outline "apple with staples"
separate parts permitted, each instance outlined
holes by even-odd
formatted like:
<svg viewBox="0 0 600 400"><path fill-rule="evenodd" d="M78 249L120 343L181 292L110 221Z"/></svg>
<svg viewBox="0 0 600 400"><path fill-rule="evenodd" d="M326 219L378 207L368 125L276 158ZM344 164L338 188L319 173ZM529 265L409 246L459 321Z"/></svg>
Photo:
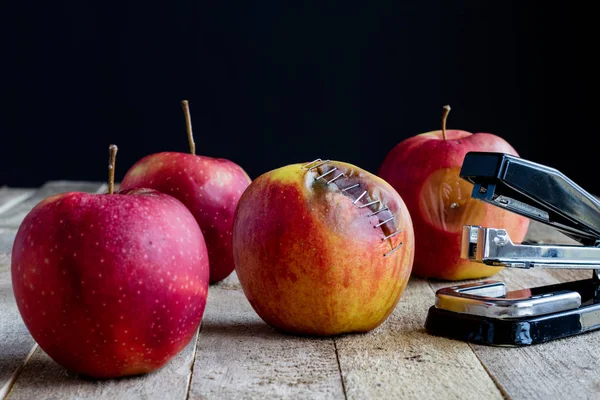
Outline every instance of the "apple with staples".
<svg viewBox="0 0 600 400"><path fill-rule="evenodd" d="M293 164L270 171L255 179L241 197L236 211L233 232L233 250L236 272L246 297L259 316L268 324L280 330L295 334L323 336L372 330L385 321L400 299L411 273L414 245L412 221L403 200L390 185L373 174L348 163L316 160L308 164Z"/></svg>
<svg viewBox="0 0 600 400"><path fill-rule="evenodd" d="M147 187L166 193L178 199L191 211L202 231L208 249L210 269L210 283L221 281L231 274L234 268L231 246L231 240L234 212L241 195L251 181L246 172L238 165L226 159L196 155L188 103L185 99L182 104L185 113L190 153L172 152L162 152L149 155L141 159L131 167L122 180L120 188Z"/></svg>
<svg viewBox="0 0 600 400"><path fill-rule="evenodd" d="M19 311L30 333L42 349L55 361L70 371L94 378L110 378L151 372L163 366L188 344L199 327L205 308L209 279L208 257L202 233L189 210L178 199L150 189L137 189L114 192L114 163L117 147L110 146L109 193L95 194L71 192L54 195L43 200L32 209L20 226L13 245L11 266L13 289Z"/></svg>
<svg viewBox="0 0 600 400"><path fill-rule="evenodd" d="M517 152L509 143L499 136L488 133L473 133L461 130L446 130L446 122L450 107L445 105L442 120L442 129L413 136L398 143L386 156L377 174L392 185L404 199L413 219L416 242L413 275L421 277L448 280L459 280L489 277L500 271L502 267L493 267L460 258L463 224L479 225L506 229L512 239L521 242L526 234L530 219L492 205L471 198L472 184L462 179L459 175L465 154L471 151L500 152L518 156Z"/></svg>

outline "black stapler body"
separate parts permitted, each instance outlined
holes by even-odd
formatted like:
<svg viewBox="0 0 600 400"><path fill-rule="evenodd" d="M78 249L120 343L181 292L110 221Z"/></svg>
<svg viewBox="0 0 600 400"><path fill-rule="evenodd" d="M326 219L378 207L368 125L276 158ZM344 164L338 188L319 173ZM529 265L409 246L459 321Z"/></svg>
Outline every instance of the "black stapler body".
<svg viewBox="0 0 600 400"><path fill-rule="evenodd" d="M592 270L592 276L588 279L508 292L504 283L493 280L486 280L476 283L451 286L437 291L435 304L429 310L425 324L427 332L470 342L498 346L519 346L535 344L586 332L600 328L600 281L598 273L600 266L600 201L555 169L503 153L471 152L466 155L459 176L474 184L471 197L522 215L555 228L576 241L579 245L514 243L504 229L469 225L463 227L461 257L489 265L516 268L559 268Z"/></svg>

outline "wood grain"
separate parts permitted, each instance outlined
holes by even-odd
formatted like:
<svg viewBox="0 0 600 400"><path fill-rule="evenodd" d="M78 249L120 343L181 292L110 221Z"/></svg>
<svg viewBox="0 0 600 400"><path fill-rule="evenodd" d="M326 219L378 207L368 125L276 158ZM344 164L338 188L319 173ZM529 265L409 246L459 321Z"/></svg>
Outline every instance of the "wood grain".
<svg viewBox="0 0 600 400"><path fill-rule="evenodd" d="M0 214L22 202L34 194L35 190L36 189L18 188L0 187Z"/></svg>
<svg viewBox="0 0 600 400"><path fill-rule="evenodd" d="M556 398L585 399L597 398L600 391L600 377L597 372L600 368L600 361L595 350L600 349L600 332L592 332L542 344L518 348L502 348L478 345L472 346L477 355L498 384L507 395L515 399L552 399ZM503 270L498 278L504 281L510 290L556 283L571 280L572 276L561 277L559 270L534 272L525 270Z"/></svg>
<svg viewBox="0 0 600 400"><path fill-rule="evenodd" d="M35 343L29 333L20 316L14 297L11 284L10 265L10 257L6 254L0 254L0 368L0 400L8 391L12 383L16 377L16 373L24 362Z"/></svg>
<svg viewBox="0 0 600 400"><path fill-rule="evenodd" d="M34 195L36 189L0 187L0 221L2 218L2 214L15 207L29 198ZM17 229L13 227L4 228L0 227L0 253L9 253L12 249L12 245Z"/></svg>
<svg viewBox="0 0 600 400"><path fill-rule="evenodd" d="M600 331L597 331L536 345L518 348L510 348L479 345L471 345L475 353L505 395L513 399L591 399L599 398L600 388L600 377L597 372L600 368L600 360L597 355L597 349L600 349ZM590 278L592 274L590 270L526 269L506 269L489 278L503 281L510 290L514 290L580 279ZM578 243L553 229L538 223L533 223L525 239L543 243L577 244ZM436 290L451 283L431 282L432 288Z"/></svg>
<svg viewBox="0 0 600 400"><path fill-rule="evenodd" d="M102 183L54 181L37 190L0 187L0 400L6 391L9 399L53 398L68 399L97 398L224 399L301 398L320 399L475 398L550 399L559 398L580 399L597 398L600 391L600 359L594 354L600 346L600 331L524 348L501 348L469 344L427 334L423 327L428 308L434 303L434 290L454 283L412 279L394 312L382 326L369 333L344 335L333 338L314 338L298 337L277 332L264 323L251 308L241 289L235 273L224 281L211 287L201 331L176 358L159 371L142 376L111 380L91 380L69 373L53 361L41 349L31 352L35 345L18 313L10 284L10 249L19 224L32 207L47 196L66 191L104 192L107 186ZM504 269L492 278L504 281L511 290L591 277L590 271ZM526 240L548 243L577 244L572 239L542 224L532 221Z"/></svg>
<svg viewBox="0 0 600 400"><path fill-rule="evenodd" d="M434 293L425 280L412 278L395 310L385 323L372 332L358 335L347 335L336 339L337 347L348 399L501 399L502 395L467 344L427 334L423 327L427 311L434 301Z"/></svg>
<svg viewBox="0 0 600 400"><path fill-rule="evenodd" d="M12 250L12 246L17 232L17 228L0 228L0 253L10 253Z"/></svg>
<svg viewBox="0 0 600 400"><path fill-rule="evenodd" d="M67 371L56 363L42 350L38 349L23 370L8 396L8 400L51 399L158 399L186 399L197 337L197 333L184 350L161 369L146 375L116 379L96 380L78 376Z"/></svg>
<svg viewBox="0 0 600 400"><path fill-rule="evenodd" d="M546 243L549 244L557 244L580 245L580 243L565 235L559 231L549 226L531 219L527 234L524 240L527 241L533 241L542 244Z"/></svg>
<svg viewBox="0 0 600 400"><path fill-rule="evenodd" d="M190 392L190 399L345 399L335 352L334 341L330 338L307 338L283 334L276 331L263 322L254 311L244 295L234 272L230 277L218 284L210 285L209 297L200 334Z"/></svg>
<svg viewBox="0 0 600 400"><path fill-rule="evenodd" d="M57 181L56 181L52 181L45 184L34 192L31 196L20 202L13 207L7 209L0 213L0 228L10 228L17 229L28 212L38 203L45 198L58 193L72 191L78 191L92 193L100 193L105 191L107 187L105 183L97 182Z"/></svg>

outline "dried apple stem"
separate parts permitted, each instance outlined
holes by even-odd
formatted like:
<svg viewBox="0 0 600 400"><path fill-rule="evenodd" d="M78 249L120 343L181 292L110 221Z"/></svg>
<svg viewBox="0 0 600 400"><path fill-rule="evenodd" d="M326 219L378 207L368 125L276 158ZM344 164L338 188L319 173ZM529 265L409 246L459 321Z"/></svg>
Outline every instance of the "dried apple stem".
<svg viewBox="0 0 600 400"><path fill-rule="evenodd" d="M118 148L116 145L112 144L109 147L109 164L108 169L109 167L108 189L108 194L113 194L114 192L114 177L116 161L116 156Z"/></svg>
<svg viewBox="0 0 600 400"><path fill-rule="evenodd" d="M195 148L195 144L193 136L191 118L189 107L189 103L186 99L181 102L183 108L186 121L186 127L189 144L191 154L195 154L196 152Z"/></svg>
<svg viewBox="0 0 600 400"><path fill-rule="evenodd" d="M446 124L448 115L451 109L449 105L445 105L443 108L442 123L442 135L444 140L446 140Z"/></svg>

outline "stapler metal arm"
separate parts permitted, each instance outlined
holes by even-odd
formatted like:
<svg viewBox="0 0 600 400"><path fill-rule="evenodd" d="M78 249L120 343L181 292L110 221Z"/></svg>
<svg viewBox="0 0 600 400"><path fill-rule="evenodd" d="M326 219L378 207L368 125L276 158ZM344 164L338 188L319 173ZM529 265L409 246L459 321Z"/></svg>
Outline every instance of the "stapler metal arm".
<svg viewBox="0 0 600 400"><path fill-rule="evenodd" d="M462 258L492 266L522 268L531 268L536 267L543 268L600 269L600 247L563 245L515 244L504 229L468 225L463 227L461 254Z"/></svg>
<svg viewBox="0 0 600 400"><path fill-rule="evenodd" d="M591 269L594 275L589 279L513 291L509 291L502 282L491 280L447 287L437 290L435 305L430 308L425 326L429 332L482 344L505 346L530 345L594 330L600 329L600 201L555 169L503 153L471 152L465 156L460 176L474 185L471 197L505 209L553 227L576 241L577 245L514 243L506 230L501 227L486 227L470 224L463 227L461 257L487 265L517 268L548 268Z"/></svg>
<svg viewBox="0 0 600 400"><path fill-rule="evenodd" d="M470 152L465 156L460 173L460 177L474 184L471 197L522 215L553 227L585 245L594 245L600 236L600 201L591 195L558 170L504 153L478 152Z"/></svg>

